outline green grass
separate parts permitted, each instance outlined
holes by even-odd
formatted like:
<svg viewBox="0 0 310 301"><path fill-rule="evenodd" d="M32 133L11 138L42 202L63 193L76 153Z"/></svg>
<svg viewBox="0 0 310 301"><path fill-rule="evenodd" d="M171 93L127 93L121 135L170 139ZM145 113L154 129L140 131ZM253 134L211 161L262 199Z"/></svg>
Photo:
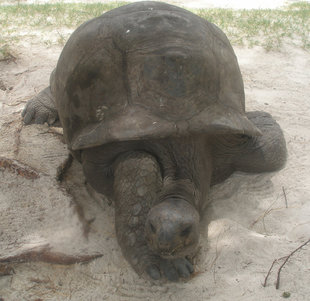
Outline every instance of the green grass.
<svg viewBox="0 0 310 301"><path fill-rule="evenodd" d="M277 49L281 46L283 41L289 39L293 40L306 49L310 49L310 3L304 2L300 2L291 5L283 9L269 10L271 9L261 10L236 10L226 9L196 10L195 12L199 15L218 25L227 35L232 43L250 46L259 45L264 47L268 50Z"/></svg>
<svg viewBox="0 0 310 301"><path fill-rule="evenodd" d="M32 4L30 5L20 4L5 6L0 6L0 51L4 45L13 45L22 39L29 37L31 37L33 41L38 40L48 46L54 45L55 41L45 37L56 33L56 43L61 46L63 46L73 30L85 21L100 15L107 11L125 4L125 2L117 2L113 3L95 3L91 4L81 3L66 3L44 4ZM67 29L64 33L64 29Z"/></svg>
<svg viewBox="0 0 310 301"><path fill-rule="evenodd" d="M74 28L87 20L98 16L107 11L125 4L125 2L116 2L114 3L95 3L91 4L81 3L66 3L44 4L37 4L27 5L23 4L6 6L1 6L0 15L1 24L4 26L12 26L17 30L24 25L36 28L55 26Z"/></svg>
<svg viewBox="0 0 310 301"><path fill-rule="evenodd" d="M310 4L306 2L299 2L286 7L280 10L243 10L221 9L201 9L193 10L195 13L219 26L227 35L233 45L245 45L249 47L257 45L262 46L267 50L275 50L280 48L284 41L289 41L308 50L310 49ZM54 32L57 36L55 41L41 39L48 46L54 44L55 42L59 45L64 45L71 32L79 25L87 20L100 15L104 12L122 5L126 3L116 2L106 4L102 3L94 4L77 3L73 4L58 3L58 4L27 5L19 4L8 6L0 6L0 49L5 45L12 45L26 36L37 36L40 40L40 36L44 33Z"/></svg>

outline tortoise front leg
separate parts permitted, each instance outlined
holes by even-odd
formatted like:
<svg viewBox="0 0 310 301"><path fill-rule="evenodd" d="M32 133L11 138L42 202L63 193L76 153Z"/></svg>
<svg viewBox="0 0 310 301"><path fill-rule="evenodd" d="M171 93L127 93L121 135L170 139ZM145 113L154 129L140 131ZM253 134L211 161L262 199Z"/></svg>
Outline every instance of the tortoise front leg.
<svg viewBox="0 0 310 301"><path fill-rule="evenodd" d="M145 237L145 225L148 213L153 206L158 200L158 195L162 189L163 183L161 172L156 159L152 156L143 152L135 152L122 155L115 164L114 171L114 184L115 216L116 234L124 256L139 275L149 276L153 279L157 280L164 276L170 280L175 281L182 277L188 277L193 270L192 265L184 258L169 259L164 259L149 249Z"/></svg>
<svg viewBox="0 0 310 301"><path fill-rule="evenodd" d="M287 155L286 144L281 128L271 115L265 112L260 111L248 112L247 116L261 131L263 136L251 137L244 136L242 143L239 146L239 152L234 158L233 163L235 170L247 172L269 172L281 169L285 164Z"/></svg>
<svg viewBox="0 0 310 301"><path fill-rule="evenodd" d="M58 118L58 114L57 109L55 103L54 94L53 96L51 87L54 85L55 69L50 76L50 86L44 89L37 95L33 98L28 101L23 111L22 112L22 116L25 124L29 124L33 122L37 124L42 124L46 122L51 126Z"/></svg>
<svg viewBox="0 0 310 301"><path fill-rule="evenodd" d="M151 156L144 153L135 152L127 155L123 155L119 158L114 171L114 188L115 210L115 216L116 234L124 256L129 262L138 274L142 274L148 269L155 280L160 278L159 272L156 268L152 271L152 266L157 260L156 256L149 252L144 236L144 227L147 214L157 197L162 185L162 179L159 167L155 159Z"/></svg>

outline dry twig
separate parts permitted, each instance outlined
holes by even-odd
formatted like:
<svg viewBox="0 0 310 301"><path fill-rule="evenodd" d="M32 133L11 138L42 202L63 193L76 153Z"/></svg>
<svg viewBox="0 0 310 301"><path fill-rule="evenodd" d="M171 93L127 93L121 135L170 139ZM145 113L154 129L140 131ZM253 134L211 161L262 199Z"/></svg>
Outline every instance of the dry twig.
<svg viewBox="0 0 310 301"><path fill-rule="evenodd" d="M282 269L292 255L303 247L310 242L310 239L304 243L297 248L288 255L274 260L265 278L265 280L263 286L264 287L266 287L268 278L269 277L273 267L275 263L279 261L284 259L284 261L278 270L277 276L276 289L279 289L280 281L280 274Z"/></svg>
<svg viewBox="0 0 310 301"><path fill-rule="evenodd" d="M264 282L263 287L266 287L268 278L274 265L278 260L279 259L275 259L272 264L265 278Z"/></svg>
<svg viewBox="0 0 310 301"><path fill-rule="evenodd" d="M33 261L37 261L67 265L78 263L88 262L95 259L103 256L103 254L81 255L69 255L62 253L51 251L49 246L46 245L41 248L37 248L31 249L21 254L4 257L0 258L0 263L17 263Z"/></svg>
<svg viewBox="0 0 310 301"><path fill-rule="evenodd" d="M25 101L17 101L14 103L4 103L2 104L10 107L15 107L21 105L21 104L27 102Z"/></svg>
<svg viewBox="0 0 310 301"><path fill-rule="evenodd" d="M286 208L288 208L288 203L286 194L284 186L282 186L282 188L285 200Z"/></svg>
<svg viewBox="0 0 310 301"><path fill-rule="evenodd" d="M275 259L272 264L265 278L265 280L263 286L264 287L266 287L268 278L269 278L270 274L275 263L279 261L280 260L284 259L288 256L285 256L278 259Z"/></svg>
<svg viewBox="0 0 310 301"><path fill-rule="evenodd" d="M35 170L35 169L16 160L11 159L3 157L0 157L0 168L6 169L13 173L14 173L27 179L36 179L40 177L39 172Z"/></svg>
<svg viewBox="0 0 310 301"><path fill-rule="evenodd" d="M292 255L297 251L301 249L303 247L310 242L310 239L307 241L292 252L288 255L283 263L280 267L278 271L277 277L276 288L277 289L279 289L280 281L280 274L283 267L287 262Z"/></svg>
<svg viewBox="0 0 310 301"><path fill-rule="evenodd" d="M18 127L16 130L15 137L15 146L14 155L16 156L18 155L21 141L20 140L20 134L22 130L23 126L23 121Z"/></svg>

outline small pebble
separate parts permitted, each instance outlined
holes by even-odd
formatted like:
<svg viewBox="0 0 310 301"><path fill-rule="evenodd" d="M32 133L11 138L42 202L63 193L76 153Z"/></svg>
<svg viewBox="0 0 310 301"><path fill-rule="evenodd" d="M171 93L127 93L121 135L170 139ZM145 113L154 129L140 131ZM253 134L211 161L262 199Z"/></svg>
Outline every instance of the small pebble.
<svg viewBox="0 0 310 301"><path fill-rule="evenodd" d="M283 292L282 297L285 298L289 298L291 296L290 292Z"/></svg>

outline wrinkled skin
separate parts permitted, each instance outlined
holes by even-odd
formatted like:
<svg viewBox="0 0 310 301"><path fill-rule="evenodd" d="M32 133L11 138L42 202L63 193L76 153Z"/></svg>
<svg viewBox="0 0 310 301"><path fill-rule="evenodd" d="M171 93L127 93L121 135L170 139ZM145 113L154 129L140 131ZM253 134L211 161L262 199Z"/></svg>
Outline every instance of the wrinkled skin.
<svg viewBox="0 0 310 301"><path fill-rule="evenodd" d="M126 7L132 12L125 18L115 10L105 20L102 16L86 23L79 28L65 47L55 72L51 75L50 85L27 104L22 114L25 124L46 122L51 125L59 118L64 127L65 138L74 156L81 162L86 179L92 187L115 201L115 221L118 241L125 257L138 274L157 280L163 277L175 282L180 278L188 278L195 270L189 259L196 252L199 241L199 230L200 216L207 203L208 192L211 186L224 180L237 170L247 172L266 172L278 170L286 163L286 145L281 129L274 119L266 112L248 112L244 117L244 94L241 74L232 49L225 35L213 25L185 11L162 3L141 2ZM157 44L145 27L155 25L159 35L166 34L167 47L160 50L160 56L157 55ZM134 12L142 23L140 29L123 31L122 24L134 26L136 20L131 21ZM205 36L207 47L202 52L187 39L197 41ZM72 138L89 126L94 126L87 134L72 142ZM178 47L170 47L177 32L179 36ZM109 25L118 33L110 39ZM186 32L187 24L193 24L190 32ZM96 143L103 137L110 139L102 143ZM145 57L139 55L142 48L145 52ZM154 18L146 19L152 13L156 14ZM80 53L84 53L84 58L80 60ZM90 58L88 52L95 50ZM145 13L150 4L152 9Z"/></svg>
<svg viewBox="0 0 310 301"><path fill-rule="evenodd" d="M193 266L185 257L194 253L197 247L199 238L199 216L207 202L207 196L210 186L225 179L236 170L248 172L264 172L276 170L283 166L286 156L285 142L279 126L268 113L260 112L251 112L247 115L264 134L258 138L237 135L233 136L225 135L217 137L200 135L196 136L153 141L146 141L117 143L82 151L82 162L85 174L93 187L104 194L105 190L101 183L107 183L107 177L113 182L114 197L116 204L116 227L118 239L124 255L136 271L140 274L146 273L154 279L159 279L162 275L173 281L181 277L187 278L193 271ZM107 169L111 170L103 175L102 171Z"/></svg>
<svg viewBox="0 0 310 301"><path fill-rule="evenodd" d="M186 257L195 253L199 240L199 227L200 215L207 201L207 196L210 186L224 180L237 170L248 172L267 172L280 169L286 161L286 152L285 141L280 127L268 113L262 112L251 112L246 115L264 134L259 137L251 137L243 135L224 135L216 136L198 135L190 137L173 138L149 141L134 141L113 143L98 147L88 149L81 151L81 160L86 178L91 185L99 192L104 193L115 200L115 217L117 237L125 257L138 274L148 276L155 280L165 277L172 281L177 281L180 277L188 278L195 269ZM42 103L30 102L22 115L26 116L29 112L29 106L38 105L40 110L33 109L33 120L41 120ZM49 114L44 113L47 123Z"/></svg>

